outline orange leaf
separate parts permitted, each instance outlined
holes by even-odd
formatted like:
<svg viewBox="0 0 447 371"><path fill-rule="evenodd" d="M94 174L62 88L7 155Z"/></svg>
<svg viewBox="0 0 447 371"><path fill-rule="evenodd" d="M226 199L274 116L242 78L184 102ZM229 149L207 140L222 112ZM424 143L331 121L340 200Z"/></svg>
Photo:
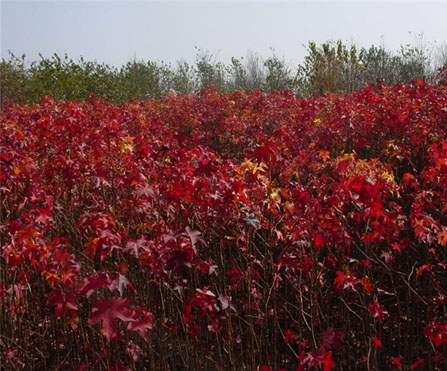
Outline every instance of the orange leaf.
<svg viewBox="0 0 447 371"><path fill-rule="evenodd" d="M84 251L84 253L90 257L92 260L95 256L97 251L98 245L97 247L98 238L93 238L95 239L90 239L86 244L87 247L86 248Z"/></svg>
<svg viewBox="0 0 447 371"><path fill-rule="evenodd" d="M443 231L438 232L437 238L438 242L441 246L446 246L447 244L447 230L443 230Z"/></svg>

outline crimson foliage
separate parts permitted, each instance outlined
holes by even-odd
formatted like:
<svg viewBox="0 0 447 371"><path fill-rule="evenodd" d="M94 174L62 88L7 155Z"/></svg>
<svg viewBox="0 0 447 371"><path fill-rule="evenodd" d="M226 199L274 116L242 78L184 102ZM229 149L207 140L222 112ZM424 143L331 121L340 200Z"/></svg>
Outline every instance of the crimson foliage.
<svg viewBox="0 0 447 371"><path fill-rule="evenodd" d="M329 95L318 98L294 98L290 92L265 94L258 91L224 94L208 88L193 95L170 96L158 101L130 101L117 107L94 98L82 103L56 101L48 97L33 106L8 105L1 113L1 280L0 285L1 363L10 369L173 370L189 369L256 370L447 369L447 86L415 82L407 85L371 86L349 95Z"/></svg>

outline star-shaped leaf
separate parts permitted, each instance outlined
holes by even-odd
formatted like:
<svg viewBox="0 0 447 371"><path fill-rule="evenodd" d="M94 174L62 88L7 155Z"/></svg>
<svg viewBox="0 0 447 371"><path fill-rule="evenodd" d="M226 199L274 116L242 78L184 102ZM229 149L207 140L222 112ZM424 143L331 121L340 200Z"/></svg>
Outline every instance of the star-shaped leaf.
<svg viewBox="0 0 447 371"><path fill-rule="evenodd" d="M101 321L102 321L102 326L101 331L105 337L109 340L119 337L120 334L116 326L116 318L126 322L130 322L135 320L131 316L131 312L127 305L131 302L123 298L113 298L109 301L105 300L101 302L93 302L94 307L87 325L93 325Z"/></svg>

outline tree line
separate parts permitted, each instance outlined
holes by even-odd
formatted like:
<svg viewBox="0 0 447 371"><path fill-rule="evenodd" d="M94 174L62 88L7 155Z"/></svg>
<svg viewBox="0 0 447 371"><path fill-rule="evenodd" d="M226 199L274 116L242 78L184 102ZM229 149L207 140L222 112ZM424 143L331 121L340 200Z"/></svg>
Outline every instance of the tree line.
<svg viewBox="0 0 447 371"><path fill-rule="evenodd" d="M435 49L422 45L403 45L398 51L391 51L382 46L358 47L354 45L347 45L341 41L328 41L321 44L309 42L307 46L307 53L303 62L295 68L274 53L265 59L253 52L248 52L245 57L234 58L227 64L217 60L213 54L198 49L194 63L180 61L175 65L163 62L147 61L134 59L119 68L94 61L88 61L83 58L74 61L67 55L54 54L50 57L40 56L39 60L27 63L25 55L17 56L10 52L7 59L3 58L0 64L0 81L1 107L8 100L14 103L28 104L39 101L43 94L65 100L84 100L93 95L103 99L118 103L131 99L158 99L169 94L184 94L212 85L218 89L226 91L260 89L266 92L289 89L296 95L306 96L340 92L345 93L361 89L367 83L374 83L381 81L388 85L420 79L427 81L434 80L438 69L447 63L447 43Z"/></svg>

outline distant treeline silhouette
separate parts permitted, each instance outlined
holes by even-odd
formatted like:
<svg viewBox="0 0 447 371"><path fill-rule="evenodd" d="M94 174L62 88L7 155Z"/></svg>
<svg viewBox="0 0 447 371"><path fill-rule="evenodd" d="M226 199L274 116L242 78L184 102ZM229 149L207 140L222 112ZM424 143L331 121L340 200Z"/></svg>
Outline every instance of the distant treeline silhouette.
<svg viewBox="0 0 447 371"><path fill-rule="evenodd" d="M418 45L404 45L397 51L391 51L381 46L360 47L345 44L341 41L328 41L321 44L309 42L303 63L294 68L273 52L271 57L264 59L254 52L248 52L246 56L241 58L232 58L228 65L217 60L213 54L198 49L194 64L181 61L174 65L163 62L146 61L134 59L119 68L94 61L86 61L82 57L76 61L65 55L56 54L47 58L41 55L39 60L28 63L24 55L19 57L10 52L7 59L3 58L0 65L1 86L0 91L2 108L7 100L15 103L26 104L37 102L45 95L64 100L84 100L93 95L103 99L118 103L131 99L158 99L169 94L185 94L213 84L217 89L226 91L260 89L265 92L290 89L295 95L308 96L328 93L351 92L363 88L366 83L374 83L381 81L388 85L420 79L433 81L437 70L447 62L447 43L435 49L422 44Z"/></svg>

